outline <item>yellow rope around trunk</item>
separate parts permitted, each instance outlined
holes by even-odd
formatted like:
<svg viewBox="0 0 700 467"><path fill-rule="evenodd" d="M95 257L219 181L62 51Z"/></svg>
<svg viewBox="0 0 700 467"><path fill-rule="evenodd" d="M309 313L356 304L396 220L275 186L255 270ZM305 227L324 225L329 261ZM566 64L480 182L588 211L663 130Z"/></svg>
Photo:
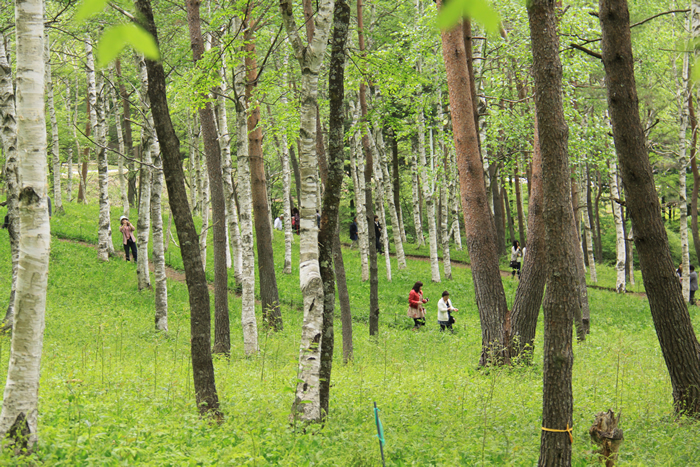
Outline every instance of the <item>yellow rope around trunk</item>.
<svg viewBox="0 0 700 467"><path fill-rule="evenodd" d="M555 429L553 429L542 427L543 432L544 431L553 432L564 433L564 432L568 433L569 437L571 443L573 443L573 437L572 433L573 427L569 427L569 425L567 422L567 428L563 430Z"/></svg>

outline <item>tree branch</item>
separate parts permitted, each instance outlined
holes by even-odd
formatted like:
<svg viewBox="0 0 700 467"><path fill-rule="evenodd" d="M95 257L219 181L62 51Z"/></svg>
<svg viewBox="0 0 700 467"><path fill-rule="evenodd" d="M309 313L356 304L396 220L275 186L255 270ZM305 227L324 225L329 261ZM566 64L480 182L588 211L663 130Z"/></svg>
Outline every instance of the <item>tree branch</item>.
<svg viewBox="0 0 700 467"><path fill-rule="evenodd" d="M591 56L600 60L602 60L602 55L599 53L593 51L577 44L571 42L570 46L571 48L579 50Z"/></svg>

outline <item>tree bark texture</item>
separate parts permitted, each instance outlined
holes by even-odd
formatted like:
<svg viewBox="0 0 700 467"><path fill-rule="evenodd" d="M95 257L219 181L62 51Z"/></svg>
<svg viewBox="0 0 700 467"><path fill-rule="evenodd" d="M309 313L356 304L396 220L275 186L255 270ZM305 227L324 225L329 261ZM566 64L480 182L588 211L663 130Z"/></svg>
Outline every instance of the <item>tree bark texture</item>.
<svg viewBox="0 0 700 467"><path fill-rule="evenodd" d="M695 415L700 414L700 360L699 349L685 301L682 296L680 285L675 276L667 238L660 212L660 208L646 146L644 133L639 116L627 4L626 0L601 0L599 4L602 30L602 53L605 70L609 109L613 130L614 140L627 197L627 204L634 228L634 238L653 320L670 377L673 389L674 404L677 411Z"/></svg>
<svg viewBox="0 0 700 467"><path fill-rule="evenodd" d="M62 201L61 182L61 169L59 139L59 133L56 115L51 67L50 40L48 35L45 31L45 70L46 102L49 112L52 138L51 151L51 157L53 193L53 209L55 213L64 213Z"/></svg>
<svg viewBox="0 0 700 467"><path fill-rule="evenodd" d="M357 221L361 264L361 278L363 282L369 280L369 242L368 235L369 225L365 202L364 157L361 149L360 136L360 131L354 133L351 142L351 169L353 176L353 180L356 209L356 217ZM355 104L351 100L350 107L353 117L353 128L357 128L361 112L359 102Z"/></svg>
<svg viewBox="0 0 700 467"><path fill-rule="evenodd" d="M37 441L38 398L41 356L42 352L49 262L50 236L47 193L46 152L47 147L44 102L44 27L43 2L35 0L15 2L17 61L17 99L16 103L18 176L19 180L19 265L10 358L0 417L0 439L4 440L3 444L13 444L16 452L30 452Z"/></svg>
<svg viewBox="0 0 700 467"><path fill-rule="evenodd" d="M133 157L133 143L131 123L131 106L128 93L122 79L121 63L118 58L115 62L115 68L119 89L119 94L122 105L122 118L124 134L125 154L130 157ZM129 205L135 205L136 185L136 173L134 170L134 163L130 161L128 164L128 201Z"/></svg>
<svg viewBox="0 0 700 467"><path fill-rule="evenodd" d="M626 255L624 230L623 225L624 221L620 204L620 195L618 174L617 167L617 161L611 162L610 179L610 186L611 200L616 236L616 261L615 265L616 275L616 289L617 293L626 293L625 266Z"/></svg>
<svg viewBox="0 0 700 467"><path fill-rule="evenodd" d="M431 144L430 151L431 151L429 164L426 157L425 138L425 120L423 108L418 115L418 140L419 170L423 199L425 200L429 235L429 252L431 271L431 278L432 282L441 282L438 254L436 219L435 187L433 167L433 145ZM431 131L431 143L432 141L432 129Z"/></svg>
<svg viewBox="0 0 700 467"><path fill-rule="evenodd" d="M571 291L578 291L579 281L574 249L580 250L571 229L574 221L571 201L570 174L568 155L568 128L564 119L562 96L562 68L559 56L559 42L557 34L556 1L551 0L534 0L527 4L533 55L533 69L535 88L535 99L542 164L542 172L547 174L543 181L544 216L546 249L547 287L544 302L544 339L543 412L539 466L570 466L572 449L569 433L547 431L543 429L564 430L573 426L573 397L571 380L573 364L572 333L573 317L580 306L579 297Z"/></svg>
<svg viewBox="0 0 700 467"><path fill-rule="evenodd" d="M119 112L118 100L115 86L110 86L109 91L109 95L112 102L111 113L114 119L115 129L116 129L119 154L117 163L118 165L118 176L122 206L122 214L128 217L129 216L130 206L128 199L127 186L127 180L124 171L124 161L125 147L123 134L122 121ZM115 82L113 70L114 69L110 68L110 80L113 84Z"/></svg>
<svg viewBox="0 0 700 467"><path fill-rule="evenodd" d="M141 106L145 116L141 134L141 161L144 163L140 165L139 206L137 228L137 238L138 254L137 263L138 285L139 291L146 289L151 289L148 247L150 230L151 174L150 164L152 165L151 151L155 137L149 101L147 67L145 60L140 59L139 64L141 84L142 88L141 95Z"/></svg>
<svg viewBox="0 0 700 467"><path fill-rule="evenodd" d="M220 419L218 398L211 352L210 305L208 287L198 248L197 234L188 204L184 173L180 159L180 146L170 118L166 94L165 74L162 63L146 60L148 76L148 90L155 127L161 147L163 159L163 168L171 211L174 217L184 265L190 301L191 352L194 386L197 406L201 414L209 414ZM151 7L150 0L137 0L136 5L145 22L144 28L158 41L157 32Z"/></svg>
<svg viewBox="0 0 700 467"><path fill-rule="evenodd" d="M504 348L508 345L507 328L508 310L498 264L498 250L495 243L493 222L488 204L484 174L473 115L470 89L470 79L464 64L465 56L461 25L449 31L441 31L443 57L446 70L457 164L460 180L463 212L469 254L471 259L476 301L480 316L482 332L482 350L480 360L481 365L509 360ZM439 0L437 5L441 7L443 1Z"/></svg>
<svg viewBox="0 0 700 467"><path fill-rule="evenodd" d="M230 354L230 334L228 300L228 274L226 262L227 253L226 228L226 214L221 165L221 156L214 114L211 102L207 101L197 109L201 123L208 172L212 206L213 228L215 311L215 330L214 353ZM200 0L186 0L187 18L191 47L195 64L200 61L204 53L204 46L201 30L199 10Z"/></svg>

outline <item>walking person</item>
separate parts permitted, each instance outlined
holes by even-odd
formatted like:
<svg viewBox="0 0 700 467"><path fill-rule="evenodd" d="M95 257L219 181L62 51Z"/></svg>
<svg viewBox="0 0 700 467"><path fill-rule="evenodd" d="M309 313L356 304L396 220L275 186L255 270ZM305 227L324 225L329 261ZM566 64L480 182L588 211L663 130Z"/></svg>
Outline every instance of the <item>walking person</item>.
<svg viewBox="0 0 700 467"><path fill-rule="evenodd" d="M137 260L137 251L136 240L133 233L136 229L129 221L126 216L120 216L120 227L119 229L122 234L123 238L123 245L125 253L125 258L127 262L130 261L130 251L132 252L134 261L135 263Z"/></svg>
<svg viewBox="0 0 700 467"><path fill-rule="evenodd" d="M519 241L512 241L511 257L510 266L512 270L512 278L514 278L516 273L520 279L521 264L519 260L523 255L523 253L520 247Z"/></svg>
<svg viewBox="0 0 700 467"><path fill-rule="evenodd" d="M689 303L694 306L695 304L695 293L698 289L698 276L693 265L690 265L689 269L690 269L689 277L690 283L690 298Z"/></svg>
<svg viewBox="0 0 700 467"><path fill-rule="evenodd" d="M349 228L349 233L350 239L352 242L351 248L354 249L358 248L358 243L359 239L358 232L357 218L353 216L353 220Z"/></svg>
<svg viewBox="0 0 700 467"><path fill-rule="evenodd" d="M283 225L284 215L281 215L275 219L274 222L274 229L277 230L282 231L283 229Z"/></svg>
<svg viewBox="0 0 700 467"><path fill-rule="evenodd" d="M450 332L455 333L452 326L455 321L454 317L452 316L452 312L457 312L459 309L454 308L449 298L449 293L446 289L442 294L442 299L438 301L438 323L440 326L440 331L443 332L446 328L450 330Z"/></svg>
<svg viewBox="0 0 700 467"><path fill-rule="evenodd" d="M422 287L423 283L417 280L409 294L409 307L407 313L408 316L414 320L414 325L413 330L418 330L425 325L425 310L423 305L428 302L428 299L423 297Z"/></svg>

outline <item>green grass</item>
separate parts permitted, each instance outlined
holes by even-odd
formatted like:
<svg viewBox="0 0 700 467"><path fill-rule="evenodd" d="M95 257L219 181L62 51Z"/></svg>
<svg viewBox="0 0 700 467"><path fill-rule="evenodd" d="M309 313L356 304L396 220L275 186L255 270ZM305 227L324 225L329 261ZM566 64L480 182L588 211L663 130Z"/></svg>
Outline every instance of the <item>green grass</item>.
<svg viewBox="0 0 700 467"><path fill-rule="evenodd" d="M189 353L189 313L185 283L169 282L169 335L154 332L153 292L137 292L135 265L121 261L98 262L95 249L53 238L40 395L40 439L37 452L26 459L12 459L0 453L0 463L23 465L215 465L356 466L381 465L371 404L378 403L385 430L387 465L534 465L539 453L542 377L542 325L540 317L534 366L483 370L477 368L481 339L470 269L454 267L454 281L431 284L429 262L411 259L405 271L393 270L393 282L387 284L383 261L379 261L380 297L380 335L369 339L367 323L369 284L361 282L359 252L344 250L354 322L355 361L342 365L340 320L336 320L336 354L332 378L330 419L322 431L301 433L290 428L289 416L296 376L302 315L298 271L298 240L294 249L294 274L282 275L283 235L275 231L274 248L285 329L281 333L260 334L260 355L244 359L238 297L231 296L232 357L215 361L217 387L225 420L218 426L199 419L194 404ZM591 334L585 343L575 345L574 390L574 466L596 465L587 432L595 413L612 408L621 412L625 438L618 465L700 465L700 434L697 423L674 417L670 383L645 299L590 289ZM53 235L96 241L97 207L67 205L67 215L51 219ZM406 313L408 292L414 281L422 279L426 296L430 298L428 327L415 334ZM455 336L437 332L435 303L444 289L450 290L454 305L460 309ZM8 241L0 242L0 283L7 291L11 273ZM0 338L0 381L6 374L9 344L8 336ZM504 284L509 305L514 297L517 281L506 279ZM690 310L695 326L700 326L697 307ZM176 250L171 248L171 264L176 264Z"/></svg>

